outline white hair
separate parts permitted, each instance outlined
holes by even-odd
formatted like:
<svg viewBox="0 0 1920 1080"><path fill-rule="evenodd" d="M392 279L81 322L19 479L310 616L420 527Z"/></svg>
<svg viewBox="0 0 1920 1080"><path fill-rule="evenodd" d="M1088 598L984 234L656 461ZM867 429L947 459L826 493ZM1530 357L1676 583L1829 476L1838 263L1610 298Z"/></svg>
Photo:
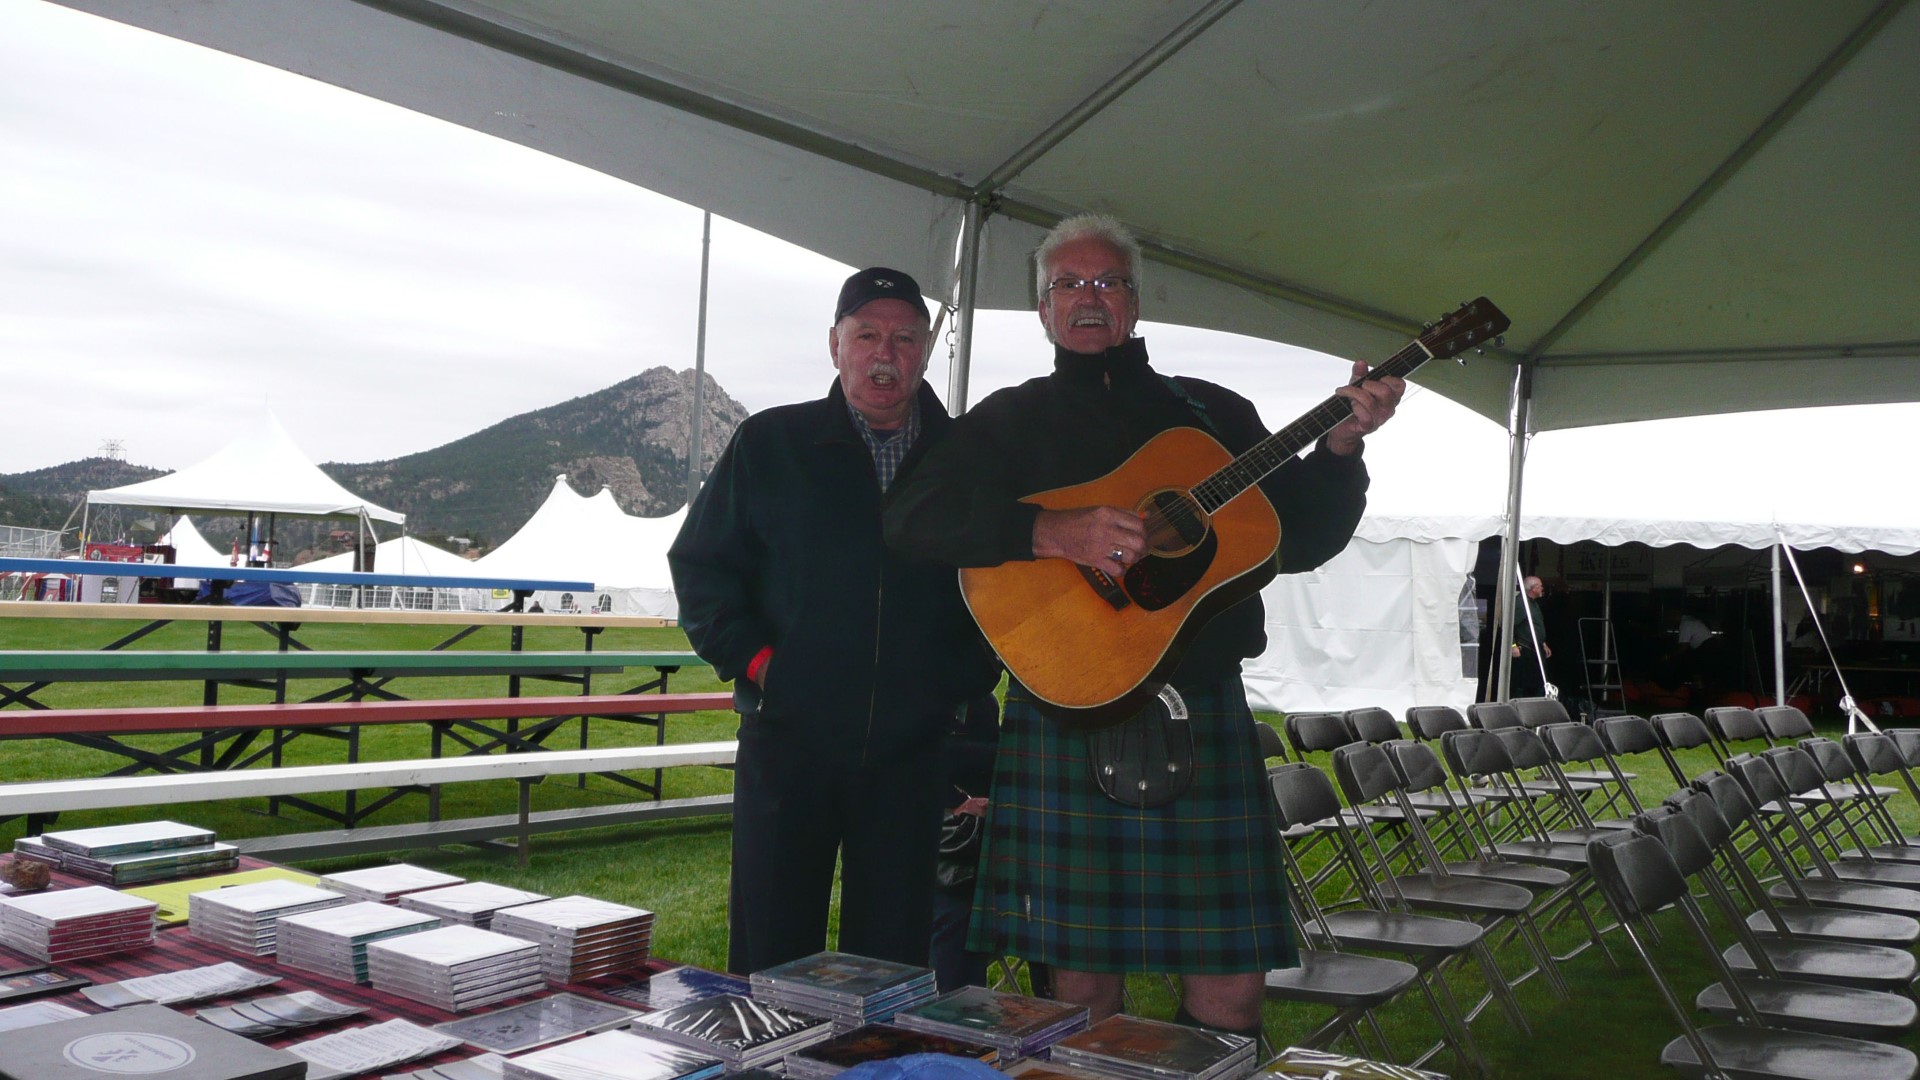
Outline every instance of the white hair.
<svg viewBox="0 0 1920 1080"><path fill-rule="evenodd" d="M1044 300L1050 280L1048 264L1056 251L1068 243L1089 238L1104 241L1120 252L1127 262L1128 274L1133 281L1135 297L1139 295L1143 260L1141 245L1130 229L1113 216L1099 213L1082 213L1065 218L1052 228L1036 249L1033 256L1037 300Z"/></svg>

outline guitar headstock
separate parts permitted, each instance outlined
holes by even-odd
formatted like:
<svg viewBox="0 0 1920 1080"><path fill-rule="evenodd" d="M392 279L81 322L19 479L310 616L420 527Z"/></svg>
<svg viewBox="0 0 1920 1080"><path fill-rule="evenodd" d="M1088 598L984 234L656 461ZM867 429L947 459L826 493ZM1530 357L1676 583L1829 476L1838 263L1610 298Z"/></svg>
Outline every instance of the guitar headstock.
<svg viewBox="0 0 1920 1080"><path fill-rule="evenodd" d="M1510 319L1484 296L1463 304L1420 335L1418 342L1434 358L1446 358L1485 344L1503 334L1511 325Z"/></svg>

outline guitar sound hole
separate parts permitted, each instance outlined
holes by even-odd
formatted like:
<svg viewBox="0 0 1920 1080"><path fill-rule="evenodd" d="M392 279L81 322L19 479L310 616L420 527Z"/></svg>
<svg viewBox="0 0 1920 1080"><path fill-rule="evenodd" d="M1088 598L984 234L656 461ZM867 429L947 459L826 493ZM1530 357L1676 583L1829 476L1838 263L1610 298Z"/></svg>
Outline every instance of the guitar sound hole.
<svg viewBox="0 0 1920 1080"><path fill-rule="evenodd" d="M1178 557L1191 551L1206 537L1209 527L1208 517L1192 496L1183 489L1164 489L1149 494L1138 507L1143 514L1149 553L1161 557Z"/></svg>

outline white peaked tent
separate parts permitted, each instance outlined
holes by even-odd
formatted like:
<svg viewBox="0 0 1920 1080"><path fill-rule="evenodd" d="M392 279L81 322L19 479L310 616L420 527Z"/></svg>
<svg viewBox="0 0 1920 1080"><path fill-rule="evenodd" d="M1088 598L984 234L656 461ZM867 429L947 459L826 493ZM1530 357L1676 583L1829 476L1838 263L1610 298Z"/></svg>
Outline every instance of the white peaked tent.
<svg viewBox="0 0 1920 1080"><path fill-rule="evenodd" d="M180 565L209 567L226 566L229 562L232 552L219 550L207 541L186 515L180 515L160 543L170 545L175 549L175 562Z"/></svg>
<svg viewBox="0 0 1920 1080"><path fill-rule="evenodd" d="M377 545L373 566L375 573L472 577L476 574L475 563L443 549L408 536L401 536L382 541ZM354 570L354 552L348 551L302 565L302 569L326 572L350 572Z"/></svg>
<svg viewBox="0 0 1920 1080"><path fill-rule="evenodd" d="M366 517L387 523L402 524L406 517L353 494L325 474L300 449L274 415L265 412L258 423L204 460L164 476L131 485L88 492L88 503L152 507L178 511L249 513L321 517Z"/></svg>
<svg viewBox="0 0 1920 1080"><path fill-rule="evenodd" d="M685 515L684 508L664 518L646 518L625 514L606 488L591 497L578 496L563 476L557 477L552 490L530 520L508 540L472 565L475 572L502 577L569 579L593 582L593 593L572 595L572 604L584 610L603 605L613 613L678 618L666 555ZM535 598L547 611L560 610L566 597L558 592L536 594Z"/></svg>
<svg viewBox="0 0 1920 1080"><path fill-rule="evenodd" d="M1571 543L1770 547L1780 535L1790 547L1909 555L1920 551L1920 501L1911 497L1912 484L1854 448L1898 439L1920 424L1920 404L1896 404L1719 415L1550 432L1535 436L1528 460L1528 494L1519 536ZM1247 666L1249 692L1264 707L1300 711L1381 705L1401 714L1408 704L1464 704L1473 700L1474 681L1461 675L1457 602L1481 540L1502 531L1504 431L1433 393L1416 393L1391 424L1369 440L1370 505L1354 540L1343 553L1316 572L1281 578L1267 588L1269 650Z"/></svg>

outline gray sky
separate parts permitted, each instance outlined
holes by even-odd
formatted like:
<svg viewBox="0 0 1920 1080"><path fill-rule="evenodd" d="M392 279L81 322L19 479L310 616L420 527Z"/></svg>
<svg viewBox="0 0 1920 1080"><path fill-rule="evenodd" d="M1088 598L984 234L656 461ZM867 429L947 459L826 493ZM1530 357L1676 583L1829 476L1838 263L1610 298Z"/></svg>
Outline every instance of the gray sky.
<svg viewBox="0 0 1920 1080"><path fill-rule="evenodd" d="M517 413L600 389L656 364L685 368L694 362L701 216L699 210L552 157L286 72L35 0L0 0L0 204L0 342L11 414L0 447L0 473L43 467L96 453L107 438L122 440L128 461L171 469L193 463L225 443L237 422L269 406L316 461L373 461L425 450ZM819 395L832 377L824 338L837 285L851 269L726 221L714 221L707 368L751 410ZM1220 378L1256 399L1271 425L1303 412L1343 379L1342 363L1286 346L1185 328L1146 327L1157 356L1182 372ZM1039 373L1047 355L1031 313L999 312L979 320L972 396ZM941 349L929 378L944 393L948 369Z"/></svg>

